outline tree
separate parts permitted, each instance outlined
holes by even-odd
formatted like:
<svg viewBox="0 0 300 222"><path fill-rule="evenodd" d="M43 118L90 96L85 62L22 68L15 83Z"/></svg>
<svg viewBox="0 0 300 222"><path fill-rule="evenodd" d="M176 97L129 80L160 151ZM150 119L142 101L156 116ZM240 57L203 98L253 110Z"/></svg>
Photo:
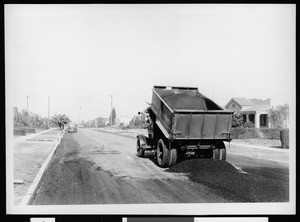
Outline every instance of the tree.
<svg viewBox="0 0 300 222"><path fill-rule="evenodd" d="M87 127L89 127L89 122L87 121L82 120L81 123L82 126L86 128Z"/></svg>
<svg viewBox="0 0 300 222"><path fill-rule="evenodd" d="M59 126L59 127L62 131L64 129L64 125L70 123L71 121L65 114L61 115L62 114L55 114L55 115L51 117L50 122L50 123L54 125Z"/></svg>
<svg viewBox="0 0 300 222"><path fill-rule="evenodd" d="M17 107L13 107L13 118L14 122L18 122L19 121L19 117L18 108Z"/></svg>
<svg viewBox="0 0 300 222"><path fill-rule="evenodd" d="M103 117L99 117L95 120L97 121L97 125L98 129L100 127L105 127L105 119Z"/></svg>
<svg viewBox="0 0 300 222"><path fill-rule="evenodd" d="M110 125L114 125L115 124L116 112L114 107L111 112L109 117L109 121Z"/></svg>
<svg viewBox="0 0 300 222"><path fill-rule="evenodd" d="M279 127L287 127L287 125L289 108L290 107L286 104L283 105L279 105L275 107L272 107L269 111L269 119L271 123L272 127L276 128Z"/></svg>
<svg viewBox="0 0 300 222"><path fill-rule="evenodd" d="M89 127L96 127L96 121L95 120L91 120L89 123Z"/></svg>
<svg viewBox="0 0 300 222"><path fill-rule="evenodd" d="M31 114L30 122L30 126L41 126L42 124L41 120L41 116L37 114Z"/></svg>
<svg viewBox="0 0 300 222"><path fill-rule="evenodd" d="M234 112L232 119L232 127L239 127L243 125L243 118L241 114L237 112Z"/></svg>
<svg viewBox="0 0 300 222"><path fill-rule="evenodd" d="M19 121L22 125L27 126L29 125L29 114L24 108L20 114L19 112Z"/></svg>
<svg viewBox="0 0 300 222"><path fill-rule="evenodd" d="M29 116L29 113L24 109L20 112L19 112L17 107L15 107L13 108L14 112L14 127L25 127L29 126L36 127L48 127L48 118L43 118L38 114L31 113Z"/></svg>
<svg viewBox="0 0 300 222"><path fill-rule="evenodd" d="M129 123L129 126L134 127L145 128L146 126L146 117L144 113L143 113L139 115L135 115L131 120Z"/></svg>
<svg viewBox="0 0 300 222"><path fill-rule="evenodd" d="M21 125L20 120L21 120L21 116L19 115L22 115L18 112L18 108L17 107L13 107L13 115L14 127L20 126Z"/></svg>
<svg viewBox="0 0 300 222"><path fill-rule="evenodd" d="M42 127L48 128L49 126L48 127L49 123L48 125L49 121L49 119L47 118L41 118L40 120L41 124L41 128Z"/></svg>

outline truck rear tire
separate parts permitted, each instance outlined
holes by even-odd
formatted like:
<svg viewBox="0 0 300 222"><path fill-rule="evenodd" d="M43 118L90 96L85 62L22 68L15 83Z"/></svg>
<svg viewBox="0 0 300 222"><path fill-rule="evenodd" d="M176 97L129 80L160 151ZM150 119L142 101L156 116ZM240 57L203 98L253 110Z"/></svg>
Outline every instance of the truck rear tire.
<svg viewBox="0 0 300 222"><path fill-rule="evenodd" d="M220 151L220 160L224 160L225 162L226 158L226 149L224 148L219 149Z"/></svg>
<svg viewBox="0 0 300 222"><path fill-rule="evenodd" d="M140 140L141 139L137 138L137 147L136 145L137 151L137 156L140 157L144 157L144 151L140 146Z"/></svg>
<svg viewBox="0 0 300 222"><path fill-rule="evenodd" d="M170 152L170 158L169 167L170 167L176 164L177 160L177 155L178 157L177 153L177 149L175 148L173 149L171 149Z"/></svg>
<svg viewBox="0 0 300 222"><path fill-rule="evenodd" d="M213 152L212 158L215 159L220 159L220 149L219 148L215 148L214 147Z"/></svg>
<svg viewBox="0 0 300 222"><path fill-rule="evenodd" d="M160 139L157 144L157 162L160 167L165 168L169 166L170 162L170 152L166 146L163 140L164 139Z"/></svg>

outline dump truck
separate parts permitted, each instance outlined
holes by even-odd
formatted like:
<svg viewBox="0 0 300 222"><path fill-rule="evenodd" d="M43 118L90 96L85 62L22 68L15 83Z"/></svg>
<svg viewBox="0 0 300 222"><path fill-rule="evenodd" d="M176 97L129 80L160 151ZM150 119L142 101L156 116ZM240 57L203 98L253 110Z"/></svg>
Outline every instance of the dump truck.
<svg viewBox="0 0 300 222"><path fill-rule="evenodd" d="M200 93L197 87L178 87L154 86L152 90L152 101L149 107L138 114L145 114L148 135L138 134L136 147L137 151L137 156L144 157L146 152L153 152L158 165L163 168L175 165L177 161L183 159L187 156L204 157L222 160L226 160L226 149L224 141L231 142L230 132L231 128L233 111L225 110L210 99Z"/></svg>

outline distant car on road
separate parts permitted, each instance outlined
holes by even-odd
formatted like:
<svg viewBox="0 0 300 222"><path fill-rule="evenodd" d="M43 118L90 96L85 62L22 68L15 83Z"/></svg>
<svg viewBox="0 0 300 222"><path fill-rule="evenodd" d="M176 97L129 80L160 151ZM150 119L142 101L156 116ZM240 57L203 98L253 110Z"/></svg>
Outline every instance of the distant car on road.
<svg viewBox="0 0 300 222"><path fill-rule="evenodd" d="M72 132L76 133L77 131L77 126L74 124L69 124L68 129L68 133L71 132Z"/></svg>

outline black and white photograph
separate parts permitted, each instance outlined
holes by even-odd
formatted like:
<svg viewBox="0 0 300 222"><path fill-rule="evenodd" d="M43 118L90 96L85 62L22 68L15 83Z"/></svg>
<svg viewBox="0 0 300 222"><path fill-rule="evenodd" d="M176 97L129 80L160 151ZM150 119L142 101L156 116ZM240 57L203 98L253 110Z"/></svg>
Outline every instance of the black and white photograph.
<svg viewBox="0 0 300 222"><path fill-rule="evenodd" d="M295 214L296 183L295 176L296 42L296 4L42 4L4 4L5 64L6 164L6 209L9 214L33 214L186 215L242 215ZM259 221L267 221L267 218L255 218Z"/></svg>

